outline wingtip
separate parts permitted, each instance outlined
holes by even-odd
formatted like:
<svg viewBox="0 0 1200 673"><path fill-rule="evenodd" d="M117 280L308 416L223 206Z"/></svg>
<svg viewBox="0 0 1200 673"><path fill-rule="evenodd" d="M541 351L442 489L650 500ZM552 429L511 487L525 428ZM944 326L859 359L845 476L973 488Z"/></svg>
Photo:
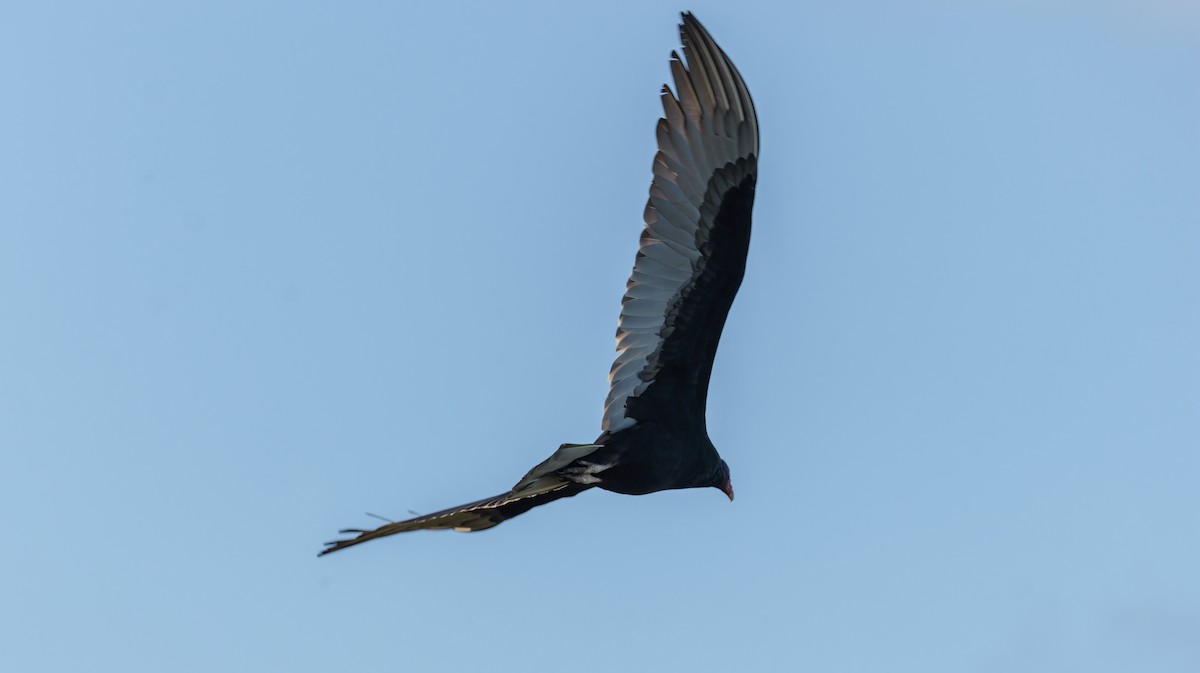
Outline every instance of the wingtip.
<svg viewBox="0 0 1200 673"><path fill-rule="evenodd" d="M690 30L698 28L700 32L706 32L702 25L692 12L686 11L681 12L681 21L680 28L682 34Z"/></svg>
<svg viewBox="0 0 1200 673"><path fill-rule="evenodd" d="M324 542L323 544L326 548L320 551L317 556L319 557L353 546L370 538L365 536L369 531L364 531L360 529L344 529L339 531L339 534L356 534L355 537Z"/></svg>
<svg viewBox="0 0 1200 673"><path fill-rule="evenodd" d="M346 548L355 544L359 541L358 538L351 538L351 539L331 541L323 543L326 548L320 551L317 555L318 558Z"/></svg>

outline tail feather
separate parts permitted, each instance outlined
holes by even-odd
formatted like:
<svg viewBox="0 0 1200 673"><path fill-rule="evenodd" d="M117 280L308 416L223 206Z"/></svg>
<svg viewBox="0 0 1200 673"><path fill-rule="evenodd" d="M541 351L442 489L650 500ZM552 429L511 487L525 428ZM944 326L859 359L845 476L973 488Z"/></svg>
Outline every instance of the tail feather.
<svg viewBox="0 0 1200 673"><path fill-rule="evenodd" d="M347 529L338 532L359 534L355 537L326 543L327 548L320 552L321 556L378 538L409 531L451 529L462 532L471 532L487 529L536 507L566 497L571 497L591 487L587 484L580 484L556 475L548 475L529 483L522 482L523 488L518 488L500 495L406 520L387 524L372 530Z"/></svg>

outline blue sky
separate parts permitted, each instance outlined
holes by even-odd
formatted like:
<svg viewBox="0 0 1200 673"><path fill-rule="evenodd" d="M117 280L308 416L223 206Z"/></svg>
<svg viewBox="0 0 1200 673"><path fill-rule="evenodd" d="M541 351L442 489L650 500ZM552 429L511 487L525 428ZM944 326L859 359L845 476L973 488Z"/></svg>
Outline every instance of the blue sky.
<svg viewBox="0 0 1200 673"><path fill-rule="evenodd" d="M754 671L1197 671L1200 658L1200 94L1200 11L1184 2L983 2L973 3L396 3L23 3L0 9L0 450L0 649L12 671ZM708 426L734 476L736 503L709 489L632 498L592 491L476 535L421 532L315 558L336 529L443 507L501 492L562 442L588 442L597 435L621 292L633 258L649 181L658 101L680 9L692 9L741 68L759 108L763 148L749 270L716 359Z"/></svg>

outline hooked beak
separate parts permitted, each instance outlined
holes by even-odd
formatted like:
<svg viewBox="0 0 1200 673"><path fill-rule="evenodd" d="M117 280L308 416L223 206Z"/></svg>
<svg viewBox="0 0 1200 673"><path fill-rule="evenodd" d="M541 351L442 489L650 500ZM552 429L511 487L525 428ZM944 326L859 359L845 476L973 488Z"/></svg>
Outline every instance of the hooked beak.
<svg viewBox="0 0 1200 673"><path fill-rule="evenodd" d="M725 493L730 501L734 501L734 491L732 485L731 480L727 478L724 482L719 488Z"/></svg>

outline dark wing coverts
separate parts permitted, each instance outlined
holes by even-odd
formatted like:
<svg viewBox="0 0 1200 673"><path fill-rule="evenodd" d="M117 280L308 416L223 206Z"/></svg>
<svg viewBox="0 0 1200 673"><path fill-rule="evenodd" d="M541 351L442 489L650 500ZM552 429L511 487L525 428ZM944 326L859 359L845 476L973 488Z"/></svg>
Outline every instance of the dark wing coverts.
<svg viewBox="0 0 1200 673"><path fill-rule="evenodd" d="M656 127L659 149L653 164L654 177L644 215L645 227L622 305L617 334L617 357L610 373L610 387L601 428L611 434L642 421L683 410L693 422L703 423L709 375L723 323L744 272L759 146L757 121L751 97L737 70L705 30L690 14L684 14L681 34L686 65L673 51L671 65L676 93L664 85L661 97L665 116Z"/></svg>

